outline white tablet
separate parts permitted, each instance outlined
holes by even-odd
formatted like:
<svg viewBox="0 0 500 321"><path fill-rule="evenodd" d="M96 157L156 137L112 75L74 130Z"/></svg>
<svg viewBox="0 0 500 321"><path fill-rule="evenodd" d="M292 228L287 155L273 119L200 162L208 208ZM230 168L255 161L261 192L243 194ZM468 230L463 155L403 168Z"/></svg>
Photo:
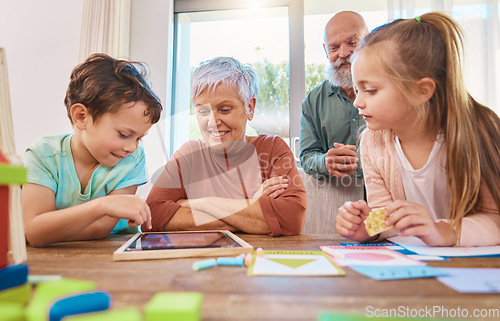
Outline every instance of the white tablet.
<svg viewBox="0 0 500 321"><path fill-rule="evenodd" d="M194 231L137 233L117 250L113 253L113 260L117 261L173 258L192 257L221 256L226 256L237 255L243 253L253 253L253 247L229 231L223 230L215 230L213 231Z"/></svg>

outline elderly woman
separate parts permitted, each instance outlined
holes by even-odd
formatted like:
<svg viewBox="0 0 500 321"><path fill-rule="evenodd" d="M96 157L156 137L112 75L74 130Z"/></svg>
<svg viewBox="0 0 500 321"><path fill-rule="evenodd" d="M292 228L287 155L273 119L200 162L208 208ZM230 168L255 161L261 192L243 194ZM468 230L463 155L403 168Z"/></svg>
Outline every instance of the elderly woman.
<svg viewBox="0 0 500 321"><path fill-rule="evenodd" d="M255 111L258 82L256 73L252 66L242 64L233 58L219 57L201 64L194 72L192 83L192 99L203 140L189 140L171 157L147 198L152 213L152 230L161 231L198 230L221 229L244 232L253 234L290 235L300 234L304 226L306 207L306 193L290 149L280 137L271 135L246 136L247 121L251 121Z"/></svg>

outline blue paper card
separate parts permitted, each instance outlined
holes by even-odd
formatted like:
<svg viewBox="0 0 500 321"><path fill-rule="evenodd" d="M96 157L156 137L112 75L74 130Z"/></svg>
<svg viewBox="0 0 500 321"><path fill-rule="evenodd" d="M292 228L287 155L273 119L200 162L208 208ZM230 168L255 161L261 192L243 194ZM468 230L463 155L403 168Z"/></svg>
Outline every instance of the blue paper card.
<svg viewBox="0 0 500 321"><path fill-rule="evenodd" d="M340 246L348 246L363 247L384 246L389 248L395 251L405 255L416 255L418 254L414 252L407 249L406 248L394 243L390 242L391 243L339 243Z"/></svg>
<svg viewBox="0 0 500 321"><path fill-rule="evenodd" d="M350 268L373 279L378 280L387 280L404 279L417 278L430 277L443 276L448 274L447 272L439 268L432 267L423 265L417 265L415 266L350 266Z"/></svg>
<svg viewBox="0 0 500 321"><path fill-rule="evenodd" d="M392 243L339 243L339 246L351 246L364 247L383 246L393 246L400 247L400 246L391 242Z"/></svg>

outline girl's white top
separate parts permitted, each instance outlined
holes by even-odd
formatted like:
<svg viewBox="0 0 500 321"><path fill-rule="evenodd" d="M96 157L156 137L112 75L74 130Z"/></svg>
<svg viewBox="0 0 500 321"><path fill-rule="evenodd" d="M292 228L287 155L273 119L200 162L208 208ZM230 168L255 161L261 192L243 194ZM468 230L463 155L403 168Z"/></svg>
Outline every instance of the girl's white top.
<svg viewBox="0 0 500 321"><path fill-rule="evenodd" d="M398 136L395 141L396 158L400 171L407 200L422 205L429 213L434 221L447 218L448 214L447 183L447 178L445 170L446 158L444 138L442 134L438 134L432 150L426 164L422 168L415 170L410 163L403 151Z"/></svg>

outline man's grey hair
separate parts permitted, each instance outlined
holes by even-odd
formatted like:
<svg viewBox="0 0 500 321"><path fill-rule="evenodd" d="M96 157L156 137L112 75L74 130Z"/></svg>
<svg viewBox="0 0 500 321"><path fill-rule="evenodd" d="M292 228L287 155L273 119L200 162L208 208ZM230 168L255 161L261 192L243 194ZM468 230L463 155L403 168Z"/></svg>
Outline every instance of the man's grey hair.
<svg viewBox="0 0 500 321"><path fill-rule="evenodd" d="M256 72L252 65L248 64L243 64L231 57L217 57L201 63L199 67L193 73L191 85L191 97L193 101L204 89L214 90L219 84L228 84L233 86L247 107L251 99L258 96L258 77Z"/></svg>

